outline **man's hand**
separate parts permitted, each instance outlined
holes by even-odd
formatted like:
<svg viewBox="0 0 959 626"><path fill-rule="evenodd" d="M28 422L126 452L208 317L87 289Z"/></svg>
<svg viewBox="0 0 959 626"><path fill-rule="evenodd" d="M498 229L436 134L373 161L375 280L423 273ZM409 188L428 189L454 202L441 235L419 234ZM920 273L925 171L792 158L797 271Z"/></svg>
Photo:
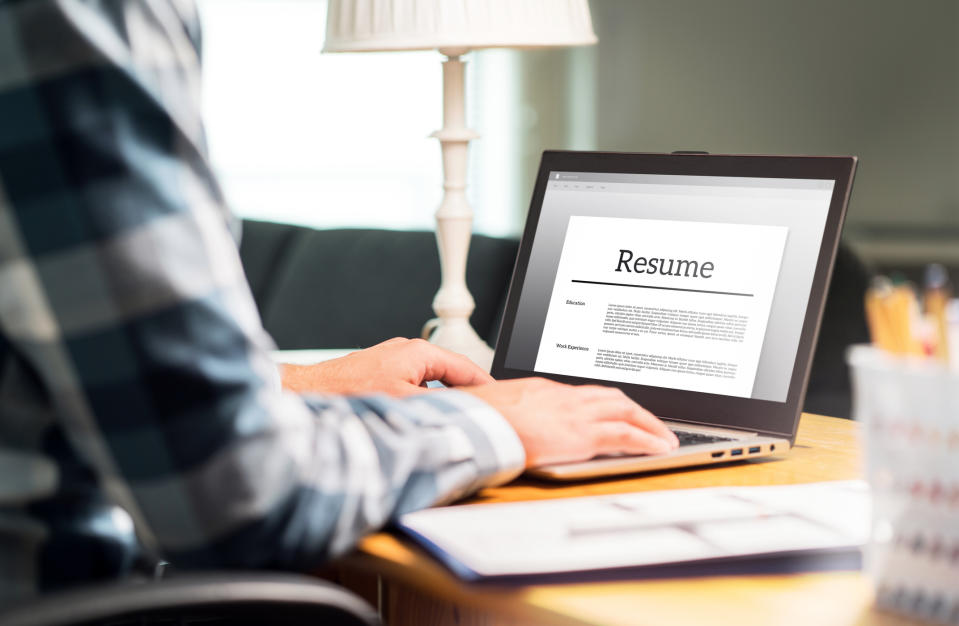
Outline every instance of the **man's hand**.
<svg viewBox="0 0 959 626"><path fill-rule="evenodd" d="M599 386L571 386L537 378L498 382L463 390L483 400L501 413L516 431L526 451L527 467L560 462L583 461L600 454L617 453L652 454L669 452L678 446L678 439L657 417L628 398L619 389Z"/></svg>
<svg viewBox="0 0 959 626"><path fill-rule="evenodd" d="M380 392L395 395L407 395L424 391L426 381L439 380L449 386L456 386L486 402L504 416L518 434L526 452L527 466L585 460L600 454L616 453L651 454L668 452L678 446L678 440L660 420L625 396L619 389L599 386L570 386L539 378L522 379L498 382L467 358L418 339L394 338L370 348L336 359L309 366L282 365L283 386L291 391L345 394L356 394Z"/></svg>
<svg viewBox="0 0 959 626"><path fill-rule="evenodd" d="M283 388L302 393L358 394L380 392L399 396L425 391L424 386L427 381L438 380L449 386L482 385L493 381L491 376L466 357L443 349L420 339L394 338L364 350L358 351L340 358L309 366L281 365Z"/></svg>

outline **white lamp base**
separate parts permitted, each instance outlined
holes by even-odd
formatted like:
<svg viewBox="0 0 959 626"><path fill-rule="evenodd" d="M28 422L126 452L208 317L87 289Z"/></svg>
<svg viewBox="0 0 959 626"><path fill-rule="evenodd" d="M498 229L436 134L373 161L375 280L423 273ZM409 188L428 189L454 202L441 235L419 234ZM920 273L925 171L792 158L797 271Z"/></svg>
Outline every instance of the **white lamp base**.
<svg viewBox="0 0 959 626"><path fill-rule="evenodd" d="M423 338L438 346L466 356L486 372L490 371L492 363L494 352L479 336L466 319L456 318L445 320L434 318L426 323L423 330Z"/></svg>
<svg viewBox="0 0 959 626"><path fill-rule="evenodd" d="M442 347L465 355L488 372L492 362L493 350L484 343L468 322L476 305L466 286L466 264L471 237L473 212L466 199L466 174L468 143L479 135L465 126L464 85L464 64L459 57L468 51L464 49L440 49L447 58L443 65L444 105L444 127L432 135L441 143L444 172L444 195L436 214L437 225L436 232L442 276L441 286L433 301L433 307L438 317L426 323L423 330L423 337Z"/></svg>

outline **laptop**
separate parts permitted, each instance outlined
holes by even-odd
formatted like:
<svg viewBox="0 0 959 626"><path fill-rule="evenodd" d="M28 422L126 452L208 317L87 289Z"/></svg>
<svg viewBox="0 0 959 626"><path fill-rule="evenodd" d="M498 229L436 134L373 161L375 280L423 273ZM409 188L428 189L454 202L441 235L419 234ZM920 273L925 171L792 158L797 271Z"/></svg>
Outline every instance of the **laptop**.
<svg viewBox="0 0 959 626"><path fill-rule="evenodd" d="M543 155L508 295L491 371L496 379L540 376L571 384L614 385L665 421L680 439L681 447L668 454L605 456L582 462L546 465L529 470L534 476L565 480L729 462L786 453L794 443L825 299L858 158L547 151Z"/></svg>

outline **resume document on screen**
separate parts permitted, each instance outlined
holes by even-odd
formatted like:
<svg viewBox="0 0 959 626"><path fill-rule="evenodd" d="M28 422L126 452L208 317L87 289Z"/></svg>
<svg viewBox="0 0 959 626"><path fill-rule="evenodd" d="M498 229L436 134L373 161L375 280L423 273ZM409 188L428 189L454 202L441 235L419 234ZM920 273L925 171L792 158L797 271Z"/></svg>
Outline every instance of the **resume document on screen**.
<svg viewBox="0 0 959 626"><path fill-rule="evenodd" d="M751 395L789 228L778 226L601 217L571 216L569 221L534 369L541 372L744 397Z"/></svg>

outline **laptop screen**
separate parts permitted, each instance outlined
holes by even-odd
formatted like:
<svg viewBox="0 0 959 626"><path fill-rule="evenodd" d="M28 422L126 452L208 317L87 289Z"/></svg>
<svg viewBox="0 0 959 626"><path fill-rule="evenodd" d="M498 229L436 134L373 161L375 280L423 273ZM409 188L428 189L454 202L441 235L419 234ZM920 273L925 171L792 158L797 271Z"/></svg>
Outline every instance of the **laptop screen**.
<svg viewBox="0 0 959 626"><path fill-rule="evenodd" d="M504 364L509 369L784 402L788 393L833 192L834 180L550 171Z"/></svg>

